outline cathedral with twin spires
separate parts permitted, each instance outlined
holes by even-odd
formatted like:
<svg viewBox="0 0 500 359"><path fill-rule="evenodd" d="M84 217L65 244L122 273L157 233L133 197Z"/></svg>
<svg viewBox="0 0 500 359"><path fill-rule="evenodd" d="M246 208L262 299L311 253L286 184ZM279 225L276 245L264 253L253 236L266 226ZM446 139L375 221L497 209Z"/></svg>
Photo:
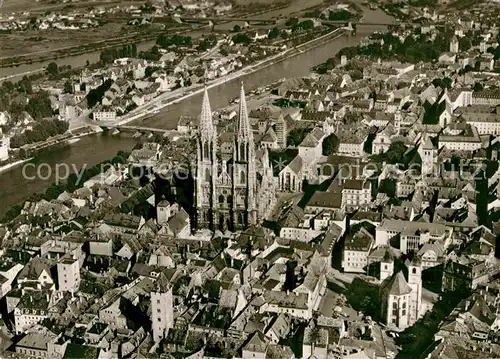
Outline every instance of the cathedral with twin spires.
<svg viewBox="0 0 500 359"><path fill-rule="evenodd" d="M199 132L196 139L197 147L196 184L195 190L196 224L197 229L207 228L214 230L230 231L243 229L261 222L265 219L276 203L276 186L273 176L273 169L269 162L269 157L267 148L257 150L255 146L252 128L250 124L243 83L241 87L238 118L235 130L233 145L233 157L228 161L222 160L219 155L217 142L218 138L217 129L213 122L212 113L207 88L205 88L199 126Z"/></svg>

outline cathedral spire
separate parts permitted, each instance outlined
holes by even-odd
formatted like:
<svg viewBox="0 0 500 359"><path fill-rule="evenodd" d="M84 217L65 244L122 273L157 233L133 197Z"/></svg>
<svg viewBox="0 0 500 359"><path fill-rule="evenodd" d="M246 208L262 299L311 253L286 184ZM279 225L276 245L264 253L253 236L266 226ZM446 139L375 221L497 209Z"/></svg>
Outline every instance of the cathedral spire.
<svg viewBox="0 0 500 359"><path fill-rule="evenodd" d="M240 96L239 111L238 134L239 139L249 140L253 137L248 115L248 111L243 83L242 81L241 85Z"/></svg>
<svg viewBox="0 0 500 359"><path fill-rule="evenodd" d="M201 114L200 119L199 130L202 138L211 138L215 135L213 123L212 118L212 114L208 92L206 85L205 85L203 98Z"/></svg>

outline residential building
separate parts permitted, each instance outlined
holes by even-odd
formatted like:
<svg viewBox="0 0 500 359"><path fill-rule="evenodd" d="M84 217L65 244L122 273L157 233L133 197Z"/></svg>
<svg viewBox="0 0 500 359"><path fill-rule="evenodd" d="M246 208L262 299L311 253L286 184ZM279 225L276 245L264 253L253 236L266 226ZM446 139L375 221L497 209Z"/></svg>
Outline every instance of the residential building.
<svg viewBox="0 0 500 359"><path fill-rule="evenodd" d="M112 121L116 120L116 111L110 111L103 110L99 111L95 111L92 113L93 119L94 121L98 121L102 122L107 121Z"/></svg>
<svg viewBox="0 0 500 359"><path fill-rule="evenodd" d="M49 291L33 290L23 290L22 293L21 298L14 311L15 330L17 334L21 334L30 328L47 318L49 314L49 304L51 295Z"/></svg>
<svg viewBox="0 0 500 359"><path fill-rule="evenodd" d="M10 144L10 138L4 135L3 136L0 130L0 162L8 160L9 156Z"/></svg>
<svg viewBox="0 0 500 359"><path fill-rule="evenodd" d="M353 234L348 234L345 241L342 259L342 269L346 272L365 273L368 265L368 257L375 243L373 236L365 229L363 228Z"/></svg>

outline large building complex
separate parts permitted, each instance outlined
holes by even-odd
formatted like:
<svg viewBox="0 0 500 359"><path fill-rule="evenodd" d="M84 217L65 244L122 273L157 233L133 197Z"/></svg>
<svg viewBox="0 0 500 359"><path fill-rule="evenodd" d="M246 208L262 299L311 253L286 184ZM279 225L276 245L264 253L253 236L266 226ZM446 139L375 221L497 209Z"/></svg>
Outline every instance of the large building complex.
<svg viewBox="0 0 500 359"><path fill-rule="evenodd" d="M275 199L275 189L272 168L269 162L267 147L257 151L255 147L253 132L249 119L244 89L242 84L240 96L238 120L234 138L232 159L228 162L219 159L217 129L213 122L211 109L207 89L205 88L200 119L199 132L197 139L197 155L195 196L197 228L225 229L240 229L256 224L264 219L269 210L272 209Z"/></svg>

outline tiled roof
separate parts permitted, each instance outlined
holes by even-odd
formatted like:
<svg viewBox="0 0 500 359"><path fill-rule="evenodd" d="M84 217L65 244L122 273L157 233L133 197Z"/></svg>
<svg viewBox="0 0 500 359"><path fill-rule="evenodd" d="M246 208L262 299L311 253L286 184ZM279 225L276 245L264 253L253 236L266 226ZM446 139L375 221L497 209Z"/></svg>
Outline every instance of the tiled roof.
<svg viewBox="0 0 500 359"><path fill-rule="evenodd" d="M36 280L40 277L41 273L45 270L46 274L50 276L50 266L48 261L38 257L35 257L22 269L19 275L18 279L23 279Z"/></svg>
<svg viewBox="0 0 500 359"><path fill-rule="evenodd" d="M342 200L342 194L337 192L324 192L317 191L313 195L307 204L308 207L315 207L336 208L341 208Z"/></svg>
<svg viewBox="0 0 500 359"><path fill-rule="evenodd" d="M352 235L348 235L345 241L345 249L348 250L366 251L370 249L374 241L373 237L368 231L362 228Z"/></svg>
<svg viewBox="0 0 500 359"><path fill-rule="evenodd" d="M381 289L384 294L393 295L397 296L411 293L412 289L407 283L404 277L402 272L399 272L383 283L382 284Z"/></svg>
<svg viewBox="0 0 500 359"><path fill-rule="evenodd" d="M307 305L308 295L307 293L288 293L281 291L270 291L264 293L264 297L268 304L274 304L280 307L298 309L308 309Z"/></svg>
<svg viewBox="0 0 500 359"><path fill-rule="evenodd" d="M247 351L260 353L264 353L266 352L269 345L270 340L261 332L257 331L251 338L243 348L244 351Z"/></svg>
<svg viewBox="0 0 500 359"><path fill-rule="evenodd" d="M286 166L289 168L295 173L298 174L301 172L303 163L302 158L298 155Z"/></svg>

